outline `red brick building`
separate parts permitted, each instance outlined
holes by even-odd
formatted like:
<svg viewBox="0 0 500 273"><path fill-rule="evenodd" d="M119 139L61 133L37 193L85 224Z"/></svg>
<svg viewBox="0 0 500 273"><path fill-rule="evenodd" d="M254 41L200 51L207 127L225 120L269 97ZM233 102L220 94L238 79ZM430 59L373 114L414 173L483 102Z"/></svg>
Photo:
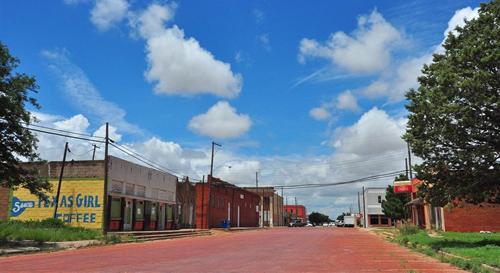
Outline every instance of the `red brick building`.
<svg viewBox="0 0 500 273"><path fill-rule="evenodd" d="M284 206L285 216L285 224L291 223L290 222L290 221L295 219L299 220L304 223L306 223L308 219L305 206L301 205L286 205Z"/></svg>
<svg viewBox="0 0 500 273"><path fill-rule="evenodd" d="M176 207L174 215L175 215L175 228L194 228L195 224L196 193L194 184L190 182L188 177L186 177L181 181L177 181L176 194Z"/></svg>
<svg viewBox="0 0 500 273"><path fill-rule="evenodd" d="M10 196L10 190L7 188L0 185L0 221L4 221L8 219L9 200Z"/></svg>
<svg viewBox="0 0 500 273"><path fill-rule="evenodd" d="M231 227L257 227L259 223L259 210L260 196L256 194L214 177L211 182L210 188L208 183L197 183L195 187L196 189L196 228L203 228L201 229L223 227L223 222L229 220Z"/></svg>
<svg viewBox="0 0 500 273"><path fill-rule="evenodd" d="M413 199L409 204L411 211L411 219L414 224L419 226L428 230L432 229L457 232L478 232L483 231L500 232L500 204L496 203L490 203L486 202L479 204L471 204L457 200L453 201L443 207L437 207L433 206L422 199L416 197L419 185L424 182L414 178L412 181L412 195Z"/></svg>

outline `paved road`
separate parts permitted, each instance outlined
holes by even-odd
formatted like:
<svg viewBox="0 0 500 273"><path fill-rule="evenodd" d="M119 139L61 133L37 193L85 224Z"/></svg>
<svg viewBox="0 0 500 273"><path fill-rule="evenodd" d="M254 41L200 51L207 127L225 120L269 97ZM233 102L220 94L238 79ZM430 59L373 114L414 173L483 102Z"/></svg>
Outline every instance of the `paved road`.
<svg viewBox="0 0 500 273"><path fill-rule="evenodd" d="M365 231L346 228L279 228L268 230L258 230L212 236L131 244L124 244L75 250L7 257L0 258L0 272L463 272L449 265L385 241Z"/></svg>

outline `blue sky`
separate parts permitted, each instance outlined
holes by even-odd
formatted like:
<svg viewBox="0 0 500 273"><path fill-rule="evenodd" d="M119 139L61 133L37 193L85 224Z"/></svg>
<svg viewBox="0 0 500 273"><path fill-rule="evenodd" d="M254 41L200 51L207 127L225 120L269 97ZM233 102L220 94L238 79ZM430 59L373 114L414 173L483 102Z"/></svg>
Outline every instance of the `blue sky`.
<svg viewBox="0 0 500 273"><path fill-rule="evenodd" d="M35 112L45 125L94 134L106 120L116 129L116 137L125 145L185 174L200 176L208 171L208 149L212 138L223 144L216 174L241 185L251 184L254 171L260 171L264 182L270 185L293 184L311 181L331 182L399 169L405 153L404 144L399 138L405 127L404 91L417 85L415 80L422 64L430 62L432 53L438 51L445 32L465 19L477 16L478 1L313 1L225 1L188 1L62 0L58 1L11 1L0 4L0 38L21 61L20 71L36 76L40 89L36 96L43 108ZM311 209L335 214L353 204L353 194L360 188L360 184L333 190L291 192ZM59 158L59 140L42 136L40 143L41 156L51 160ZM88 143L73 143L82 152L87 151ZM371 185L386 185L392 181L374 181Z"/></svg>

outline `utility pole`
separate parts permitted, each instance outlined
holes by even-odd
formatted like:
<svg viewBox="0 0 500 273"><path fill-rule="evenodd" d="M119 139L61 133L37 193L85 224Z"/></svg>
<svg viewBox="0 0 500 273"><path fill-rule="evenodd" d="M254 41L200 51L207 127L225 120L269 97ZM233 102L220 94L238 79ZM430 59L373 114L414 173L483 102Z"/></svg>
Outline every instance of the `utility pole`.
<svg viewBox="0 0 500 273"><path fill-rule="evenodd" d="M204 193L205 185L204 181L205 179L205 175L203 175L201 183L202 188L201 205L201 227L199 228L203 229L205 225L204 224Z"/></svg>
<svg viewBox="0 0 500 273"><path fill-rule="evenodd" d="M358 202L358 214L362 213L361 212L360 203L360 199L359 190L357 194Z"/></svg>
<svg viewBox="0 0 500 273"><path fill-rule="evenodd" d="M103 218L104 220L102 224L103 224L103 233L106 234L108 229L108 225L110 212L110 207L108 207L110 202L108 202L108 182L109 160L109 140L110 142L109 135L109 124L110 123L106 122L105 133L105 144L104 165L104 190L103 205L104 209Z"/></svg>
<svg viewBox="0 0 500 273"><path fill-rule="evenodd" d="M367 219L366 212L365 195L365 189L363 185L362 189L363 193L363 222L364 228L367 228Z"/></svg>
<svg viewBox="0 0 500 273"><path fill-rule="evenodd" d="M412 173L411 156L411 150L409 142L407 142L408 157L409 171L409 179L410 181L413 177Z"/></svg>
<svg viewBox="0 0 500 273"><path fill-rule="evenodd" d="M259 222L259 226L262 227L264 226L264 217L263 213L264 199L264 190L262 190L262 197L259 193L258 186L258 171L256 171L255 174L256 188L256 192L260 197L260 205Z"/></svg>
<svg viewBox="0 0 500 273"><path fill-rule="evenodd" d="M284 189L285 188L281 187L281 194L282 200L281 207L282 223L281 223L284 227L284 222L285 220L284 215L284 211L283 202L284 192L283 194Z"/></svg>
<svg viewBox="0 0 500 273"><path fill-rule="evenodd" d="M211 150L211 160L210 171L210 175L208 178L208 194L209 192L208 201L208 216L207 214L208 220L208 227L206 228L210 229L211 223L211 205L210 207L211 201L211 187L213 175L213 168L214 158L215 146L221 147L221 145L212 141Z"/></svg>
<svg viewBox="0 0 500 273"><path fill-rule="evenodd" d="M287 211L286 216L286 220L289 220L286 222L290 223L290 215ZM285 196L285 206L289 207L288 206L288 196ZM283 224L285 224L284 222Z"/></svg>
<svg viewBox="0 0 500 273"><path fill-rule="evenodd" d="M295 207L296 219L298 219L298 212L297 201L297 197L296 196L294 197L295 201Z"/></svg>
<svg viewBox="0 0 500 273"><path fill-rule="evenodd" d="M96 160L95 159L95 155L96 149L97 149L101 148L99 147L95 144L93 144L93 150L92 161Z"/></svg>
<svg viewBox="0 0 500 273"><path fill-rule="evenodd" d="M408 174L409 176L408 163L408 158L405 158L405 163L406 177L409 178L409 177Z"/></svg>
<svg viewBox="0 0 500 273"><path fill-rule="evenodd" d="M67 153L68 149L68 142L66 142L65 145L63 156L63 160L62 162L60 174L58 184L57 192L56 197L56 201L53 218L56 219L57 217L57 213L59 202L60 192L62 180L66 158Z"/></svg>

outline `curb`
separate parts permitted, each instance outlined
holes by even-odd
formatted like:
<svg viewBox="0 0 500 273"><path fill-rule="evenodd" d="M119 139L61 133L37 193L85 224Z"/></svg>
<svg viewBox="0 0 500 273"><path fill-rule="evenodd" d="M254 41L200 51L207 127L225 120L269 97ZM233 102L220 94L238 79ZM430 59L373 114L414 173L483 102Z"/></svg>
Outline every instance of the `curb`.
<svg viewBox="0 0 500 273"><path fill-rule="evenodd" d="M70 241L56 242L41 242L30 240L23 240L21 241L10 241L11 247L0 249L0 256L7 255L23 254L41 251L54 250L72 249L76 249L86 247L106 244L102 241L96 240Z"/></svg>

